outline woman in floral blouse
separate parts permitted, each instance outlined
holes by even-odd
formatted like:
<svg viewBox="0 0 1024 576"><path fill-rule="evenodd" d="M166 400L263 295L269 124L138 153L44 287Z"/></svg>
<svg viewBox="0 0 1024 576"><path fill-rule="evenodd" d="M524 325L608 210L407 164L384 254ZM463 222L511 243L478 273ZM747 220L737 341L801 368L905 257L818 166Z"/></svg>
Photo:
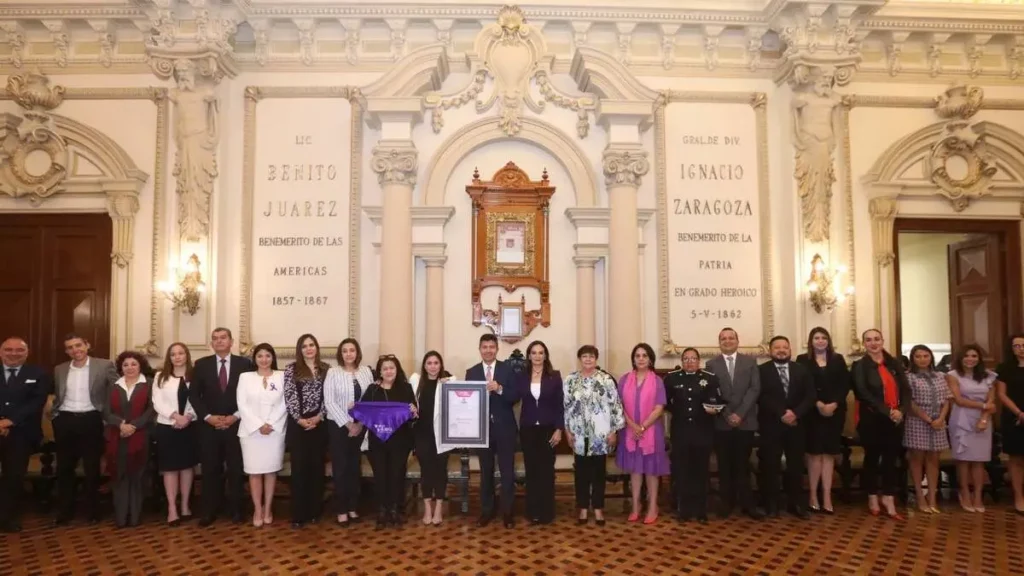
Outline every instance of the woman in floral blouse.
<svg viewBox="0 0 1024 576"><path fill-rule="evenodd" d="M572 373L565 380L563 386L566 437L575 454L575 488L580 524L586 523L589 508L593 507L597 525L605 525L603 513L606 457L615 449L617 431L625 426L624 413L614 379L607 373L597 369L598 349L591 345L585 345L578 350L577 356L582 370Z"/></svg>

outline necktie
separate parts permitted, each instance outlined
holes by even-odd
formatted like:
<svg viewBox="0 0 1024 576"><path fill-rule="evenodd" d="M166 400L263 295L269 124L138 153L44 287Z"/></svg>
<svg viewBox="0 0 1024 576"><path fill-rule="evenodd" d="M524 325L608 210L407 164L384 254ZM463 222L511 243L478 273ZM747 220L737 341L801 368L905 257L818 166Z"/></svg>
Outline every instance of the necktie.
<svg viewBox="0 0 1024 576"><path fill-rule="evenodd" d="M8 368L8 372L7 383L8 383L12 382L15 378L17 373L17 368Z"/></svg>
<svg viewBox="0 0 1024 576"><path fill-rule="evenodd" d="M221 391L225 392L228 386L228 381L226 365L226 359L221 359L220 362L221 364L218 376L219 383Z"/></svg>
<svg viewBox="0 0 1024 576"><path fill-rule="evenodd" d="M485 375L487 381L491 381L492 379L492 369L490 366L486 366L486 370Z"/></svg>
<svg viewBox="0 0 1024 576"><path fill-rule="evenodd" d="M735 361L733 356L727 356L727 368L730 378L732 378L734 374L734 363Z"/></svg>
<svg viewBox="0 0 1024 576"><path fill-rule="evenodd" d="M784 395L788 396L788 390L790 382L789 379L787 366L783 365L779 365L778 368L780 379L782 383L783 387Z"/></svg>

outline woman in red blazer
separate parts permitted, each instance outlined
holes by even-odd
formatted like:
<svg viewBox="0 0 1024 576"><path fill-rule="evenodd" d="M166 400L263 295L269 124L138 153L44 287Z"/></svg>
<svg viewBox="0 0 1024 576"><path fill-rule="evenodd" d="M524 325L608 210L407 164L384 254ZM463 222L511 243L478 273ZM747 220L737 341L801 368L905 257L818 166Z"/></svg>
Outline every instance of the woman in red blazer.
<svg viewBox="0 0 1024 576"><path fill-rule="evenodd" d="M528 369L519 374L516 382L522 401L520 420L520 430L526 476L526 512L532 524L552 524L555 514L554 486L555 474L555 448L561 440L564 423L563 388L561 374L552 367L546 345L538 339L527 346Z"/></svg>

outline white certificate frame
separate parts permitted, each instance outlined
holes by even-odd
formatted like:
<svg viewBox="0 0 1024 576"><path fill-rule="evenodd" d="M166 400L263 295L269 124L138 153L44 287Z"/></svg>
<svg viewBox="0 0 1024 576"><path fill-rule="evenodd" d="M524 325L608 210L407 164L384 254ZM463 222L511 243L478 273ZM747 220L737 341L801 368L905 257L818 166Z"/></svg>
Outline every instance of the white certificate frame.
<svg viewBox="0 0 1024 576"><path fill-rule="evenodd" d="M450 380L440 385L440 407L439 444L444 445L446 449L463 448L487 448L489 444L490 415L489 408L490 394L487 389L487 382L481 381L460 381ZM475 432L472 436L452 436L449 432L448 422L452 412L450 405L451 394L459 392L480 395Z"/></svg>

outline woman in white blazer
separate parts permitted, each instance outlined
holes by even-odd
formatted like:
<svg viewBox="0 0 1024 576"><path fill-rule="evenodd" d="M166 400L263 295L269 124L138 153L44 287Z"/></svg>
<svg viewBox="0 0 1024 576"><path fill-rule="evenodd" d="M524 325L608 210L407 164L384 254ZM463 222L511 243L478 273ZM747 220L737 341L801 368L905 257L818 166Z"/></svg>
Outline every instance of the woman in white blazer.
<svg viewBox="0 0 1024 576"><path fill-rule="evenodd" d="M188 348L179 341L168 346L162 370L156 375L152 396L154 409L157 414L157 424L154 431L157 447L158 470L162 474L168 505L168 526L177 527L183 520L191 519L190 494L194 479L194 469L198 462L197 427L194 423L197 417L188 399L188 395L193 366ZM177 502L179 491L181 496L180 515Z"/></svg>
<svg viewBox="0 0 1024 576"><path fill-rule="evenodd" d="M253 526L259 527L272 522L272 506L277 474L282 468L285 445L285 429L287 414L283 393L284 383L284 372L277 369L276 354L272 346L263 342L254 348L253 358L257 371L240 374L237 389L237 403L240 416L239 435L243 458L244 471L249 475L250 492L254 506Z"/></svg>

